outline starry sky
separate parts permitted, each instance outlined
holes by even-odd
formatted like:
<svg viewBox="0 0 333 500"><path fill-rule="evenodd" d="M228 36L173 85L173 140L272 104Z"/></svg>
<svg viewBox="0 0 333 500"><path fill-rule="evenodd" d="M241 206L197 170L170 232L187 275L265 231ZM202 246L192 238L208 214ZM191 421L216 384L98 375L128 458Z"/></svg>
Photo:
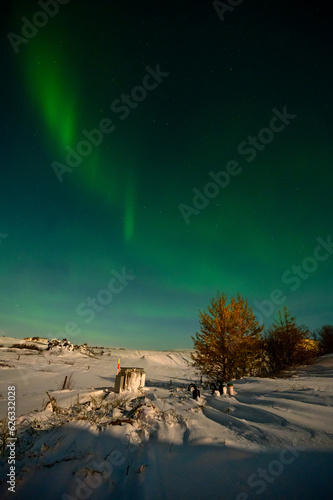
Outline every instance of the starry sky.
<svg viewBox="0 0 333 500"><path fill-rule="evenodd" d="M3 14L1 49L2 72L0 242L0 335L67 338L75 343L146 349L192 348L191 336L199 329L198 310L204 310L218 290L230 298L238 293L247 299L261 323L270 326L280 308L287 306L298 322L313 330L333 321L332 292L333 249L332 244L332 36L328 12L315 2L268 0L230 2L228 9L206 0L117 1L55 0L48 2L9 1Z"/></svg>

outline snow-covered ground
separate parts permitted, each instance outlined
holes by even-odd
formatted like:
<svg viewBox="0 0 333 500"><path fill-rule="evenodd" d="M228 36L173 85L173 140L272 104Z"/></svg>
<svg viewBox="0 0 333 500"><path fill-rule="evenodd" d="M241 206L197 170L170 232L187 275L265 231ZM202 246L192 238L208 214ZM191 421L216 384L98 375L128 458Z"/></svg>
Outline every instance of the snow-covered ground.
<svg viewBox="0 0 333 500"><path fill-rule="evenodd" d="M2 457L0 473L0 498L81 500L110 498L139 500L228 499L242 500L257 499L330 499L332 495L333 444L333 355L322 356L315 364L289 373L286 378L248 378L234 382L235 396L212 395L208 388L200 387L201 397L194 401L187 388L191 381L200 385L198 376L191 365L190 351L134 351L93 347L93 355L86 351L35 351L9 348L22 340L0 337L0 350L0 418L5 418L8 405L8 386L15 386L18 437L15 448L16 461L15 465L16 483L15 493L8 491L7 476L9 468L7 457ZM119 356L121 366L145 368L146 387L136 392L114 393L113 389ZM71 377L70 389L61 390L65 376ZM45 349L46 345L30 342Z"/></svg>

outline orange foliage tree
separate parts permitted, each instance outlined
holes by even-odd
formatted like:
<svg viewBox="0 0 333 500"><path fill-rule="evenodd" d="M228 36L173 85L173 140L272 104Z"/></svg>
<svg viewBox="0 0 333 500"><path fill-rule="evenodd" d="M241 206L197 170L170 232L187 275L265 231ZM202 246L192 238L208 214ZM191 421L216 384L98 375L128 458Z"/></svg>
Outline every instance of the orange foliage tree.
<svg viewBox="0 0 333 500"><path fill-rule="evenodd" d="M207 376L209 380L219 380L226 382L247 375L255 374L260 365L263 354L261 333L265 325L260 326L248 302L239 294L227 304L227 298L225 294L218 293L216 297L211 300L206 312L199 311L201 329L201 333L197 332L195 337L191 336L194 343L194 351L191 355L194 363L201 373Z"/></svg>

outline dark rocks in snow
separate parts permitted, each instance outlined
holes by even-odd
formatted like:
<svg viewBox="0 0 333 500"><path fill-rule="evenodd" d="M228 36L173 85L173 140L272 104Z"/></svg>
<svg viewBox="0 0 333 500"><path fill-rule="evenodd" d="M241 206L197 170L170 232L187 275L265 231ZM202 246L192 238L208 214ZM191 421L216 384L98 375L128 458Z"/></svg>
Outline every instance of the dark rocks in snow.
<svg viewBox="0 0 333 500"><path fill-rule="evenodd" d="M190 385L189 383L188 390L189 392L193 392L193 390L197 388L196 384L192 383Z"/></svg>
<svg viewBox="0 0 333 500"><path fill-rule="evenodd" d="M64 350L69 351L69 352L74 350L74 345L66 339L64 339L61 341L57 339L51 339L53 340L49 341L48 346L46 350Z"/></svg>
<svg viewBox="0 0 333 500"><path fill-rule="evenodd" d="M198 390L196 384L192 383L188 386L188 391L192 393L193 399L198 399L196 398L200 397L200 390Z"/></svg>
<svg viewBox="0 0 333 500"><path fill-rule="evenodd" d="M193 397L193 399L198 399L196 398L200 397L200 390L199 390L196 388L195 388L192 393Z"/></svg>
<svg viewBox="0 0 333 500"><path fill-rule="evenodd" d="M67 352L78 351L83 354L85 354L89 356L94 356L87 343L85 343L82 345L75 345L73 344L65 338L64 340L53 339L49 341L48 346L46 350L49 351Z"/></svg>

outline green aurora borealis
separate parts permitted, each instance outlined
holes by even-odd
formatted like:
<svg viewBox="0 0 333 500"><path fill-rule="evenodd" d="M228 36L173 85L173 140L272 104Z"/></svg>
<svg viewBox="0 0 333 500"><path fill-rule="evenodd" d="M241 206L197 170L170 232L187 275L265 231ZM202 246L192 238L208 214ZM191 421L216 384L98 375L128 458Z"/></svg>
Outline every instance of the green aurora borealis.
<svg viewBox="0 0 333 500"><path fill-rule="evenodd" d="M0 250L1 282L1 330L8 336L55 336L96 345L159 349L192 347L191 337L198 329L198 310L205 308L218 289L230 298L239 291L253 305L268 299L277 288L284 297L264 321L268 327L281 306L287 305L298 321L313 330L333 321L331 282L333 261L329 248L316 251L319 237L325 242L332 233L332 97L332 38L328 15L323 7L305 5L300 1L244 1L221 21L210 1L149 2L70 1L26 42L19 45L17 55L7 35L11 32L21 35L23 15L30 20L41 8L37 2L12 2L2 20L1 211ZM203 193L212 173L225 172L229 161L237 162L241 171L223 188L185 222L178 205L193 206L194 188ZM74 167L66 164L66 156L88 137L81 131L99 129L102 122L109 131L93 137L99 143ZM108 301L105 290L114 273L123 269L134 278ZM295 117L279 131L267 136L275 109L282 114L284 106ZM247 149L250 136L259 136L268 143L256 147L253 162ZM87 299L100 298L93 315L79 315L77 309L88 310ZM59 183L53 162L67 166ZM81 333L70 336L68 322L76 324ZM152 76L153 71L167 75L159 78Z"/></svg>

